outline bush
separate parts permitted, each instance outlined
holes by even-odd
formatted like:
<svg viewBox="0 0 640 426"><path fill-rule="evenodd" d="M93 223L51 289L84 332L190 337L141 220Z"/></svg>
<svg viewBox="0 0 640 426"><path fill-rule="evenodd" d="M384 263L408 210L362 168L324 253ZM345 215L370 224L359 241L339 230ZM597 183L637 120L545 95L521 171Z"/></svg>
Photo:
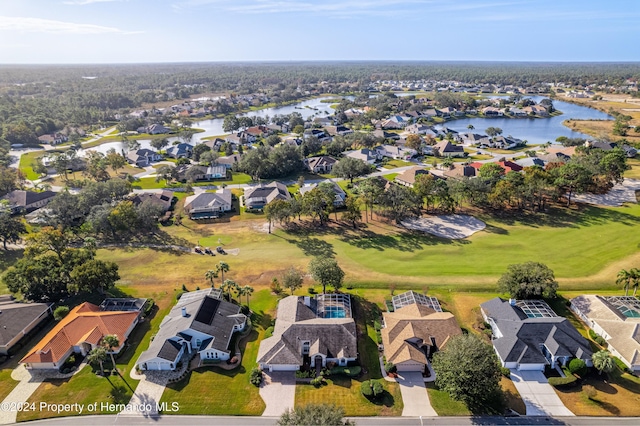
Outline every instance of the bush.
<svg viewBox="0 0 640 426"><path fill-rule="evenodd" d="M366 380L361 385L361 392L365 397L370 398L375 398L381 395L384 391L382 384L377 380Z"/></svg>
<svg viewBox="0 0 640 426"><path fill-rule="evenodd" d="M381 329L381 323L378 321L374 321L374 327L376 331L380 331Z"/></svg>
<svg viewBox="0 0 640 426"><path fill-rule="evenodd" d="M586 396L591 400L593 400L597 395L597 391L594 386L589 385L585 385L584 387L583 385L583 391Z"/></svg>
<svg viewBox="0 0 640 426"><path fill-rule="evenodd" d="M265 331L264 338L267 338L272 336L274 331L274 326L269 326Z"/></svg>
<svg viewBox="0 0 640 426"><path fill-rule="evenodd" d="M176 299L177 301L180 300L181 296L186 292L183 291L181 291L176 294Z"/></svg>
<svg viewBox="0 0 640 426"><path fill-rule="evenodd" d="M385 372L390 373L394 373L397 371L397 367L392 363L391 362L387 362L384 366Z"/></svg>
<svg viewBox="0 0 640 426"><path fill-rule="evenodd" d="M250 375L250 383L257 387L262 383L263 379L263 374L261 370L257 368L255 368L251 370Z"/></svg>
<svg viewBox="0 0 640 426"><path fill-rule="evenodd" d="M360 374L362 370L360 366L353 366L344 369L344 374L350 377L356 377Z"/></svg>
<svg viewBox="0 0 640 426"><path fill-rule="evenodd" d="M147 317L151 312L153 309L155 305L155 303L154 299L150 298L145 306L143 313L143 317Z"/></svg>
<svg viewBox="0 0 640 426"><path fill-rule="evenodd" d="M625 363L617 357L613 356L613 359L616 366L622 371L626 373L631 373L631 371Z"/></svg>
<svg viewBox="0 0 640 426"><path fill-rule="evenodd" d="M500 370L502 375L507 378L510 378L510 369L505 367L501 367Z"/></svg>
<svg viewBox="0 0 640 426"><path fill-rule="evenodd" d="M570 375L571 376L563 377L552 377L548 379L549 384L555 387L567 386L569 385L576 384L577 380L578 380L576 376Z"/></svg>
<svg viewBox="0 0 640 426"><path fill-rule="evenodd" d="M591 329L589 329L588 334L589 332L589 337L595 342L601 346L606 348L608 345L605 339L601 336L596 333Z"/></svg>
<svg viewBox="0 0 640 426"><path fill-rule="evenodd" d="M310 384L316 387L319 387L325 383L324 378L325 377L320 376L311 380Z"/></svg>
<svg viewBox="0 0 640 426"><path fill-rule="evenodd" d="M299 370L295 372L295 377L298 378L313 378L316 376L316 372L315 370L301 371Z"/></svg>
<svg viewBox="0 0 640 426"><path fill-rule="evenodd" d="M584 361L580 359L576 358L573 358L569 363L568 367L570 372L581 377L585 376L588 370L586 365Z"/></svg>
<svg viewBox="0 0 640 426"><path fill-rule="evenodd" d="M53 315L55 320L58 321L64 318L69 312L69 307L67 306L59 306L54 310Z"/></svg>
<svg viewBox="0 0 640 426"><path fill-rule="evenodd" d="M312 294L316 294L316 291L314 287L312 286L311 285L308 289L308 293L314 295Z"/></svg>

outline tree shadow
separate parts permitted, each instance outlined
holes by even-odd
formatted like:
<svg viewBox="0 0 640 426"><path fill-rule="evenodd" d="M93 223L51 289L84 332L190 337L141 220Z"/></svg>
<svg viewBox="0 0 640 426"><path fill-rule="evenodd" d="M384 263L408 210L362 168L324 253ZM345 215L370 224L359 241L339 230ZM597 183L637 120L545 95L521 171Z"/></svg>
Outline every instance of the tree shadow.
<svg viewBox="0 0 640 426"><path fill-rule="evenodd" d="M318 238L305 237L299 240L295 239L291 240L286 240L290 243L295 245L302 250L303 254L307 256L318 257L335 257L335 252L332 244Z"/></svg>

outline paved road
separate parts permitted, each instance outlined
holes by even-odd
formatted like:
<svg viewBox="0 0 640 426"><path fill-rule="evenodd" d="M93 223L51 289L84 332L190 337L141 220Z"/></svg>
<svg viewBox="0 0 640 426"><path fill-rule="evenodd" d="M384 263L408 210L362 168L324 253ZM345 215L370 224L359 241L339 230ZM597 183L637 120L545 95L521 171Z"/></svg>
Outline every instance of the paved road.
<svg viewBox="0 0 640 426"><path fill-rule="evenodd" d="M403 417L410 417L423 416L434 417L438 415L431 405L422 374L417 372L403 372L399 374L397 381L400 386L404 407L402 413Z"/></svg>
<svg viewBox="0 0 640 426"><path fill-rule="evenodd" d="M437 425L455 426L460 425L532 425L536 426L551 425L594 426L638 426L638 418L604 417L573 417L563 418L529 417L497 417L484 416L480 417L425 417L421 418L397 417L387 417L353 418L357 426L414 426ZM44 424L54 426L83 426L90 425L95 426L118 425L157 425L161 426L178 425L189 426L193 425L248 426L276 425L277 417L248 417L226 416L181 416L137 417L106 415L104 416L84 416L48 419L29 422L29 424Z"/></svg>
<svg viewBox="0 0 640 426"><path fill-rule="evenodd" d="M538 371L518 371L511 368L511 378L526 406L526 414L529 416L573 416L574 414L568 409L564 405L542 372Z"/></svg>
<svg viewBox="0 0 640 426"><path fill-rule="evenodd" d="M295 372L274 372L272 373L265 373L265 379L260 387L259 392L266 405L265 410L261 416L280 416L287 409L293 409L295 400Z"/></svg>

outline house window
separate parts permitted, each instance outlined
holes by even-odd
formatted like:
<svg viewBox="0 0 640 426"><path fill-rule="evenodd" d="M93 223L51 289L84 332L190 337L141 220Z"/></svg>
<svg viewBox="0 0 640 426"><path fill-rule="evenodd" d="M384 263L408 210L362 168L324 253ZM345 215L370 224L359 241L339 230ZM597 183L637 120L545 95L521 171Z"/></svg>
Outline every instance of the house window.
<svg viewBox="0 0 640 426"><path fill-rule="evenodd" d="M302 354L304 355L308 355L310 350L310 342L308 341L302 343Z"/></svg>

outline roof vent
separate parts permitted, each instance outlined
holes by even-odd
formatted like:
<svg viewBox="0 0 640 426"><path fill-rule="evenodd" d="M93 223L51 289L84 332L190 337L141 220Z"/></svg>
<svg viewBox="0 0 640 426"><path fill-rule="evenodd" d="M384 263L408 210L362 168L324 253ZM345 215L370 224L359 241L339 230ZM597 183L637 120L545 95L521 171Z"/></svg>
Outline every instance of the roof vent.
<svg viewBox="0 0 640 426"><path fill-rule="evenodd" d="M182 307L182 315L183 317L187 317L187 311L186 307Z"/></svg>

